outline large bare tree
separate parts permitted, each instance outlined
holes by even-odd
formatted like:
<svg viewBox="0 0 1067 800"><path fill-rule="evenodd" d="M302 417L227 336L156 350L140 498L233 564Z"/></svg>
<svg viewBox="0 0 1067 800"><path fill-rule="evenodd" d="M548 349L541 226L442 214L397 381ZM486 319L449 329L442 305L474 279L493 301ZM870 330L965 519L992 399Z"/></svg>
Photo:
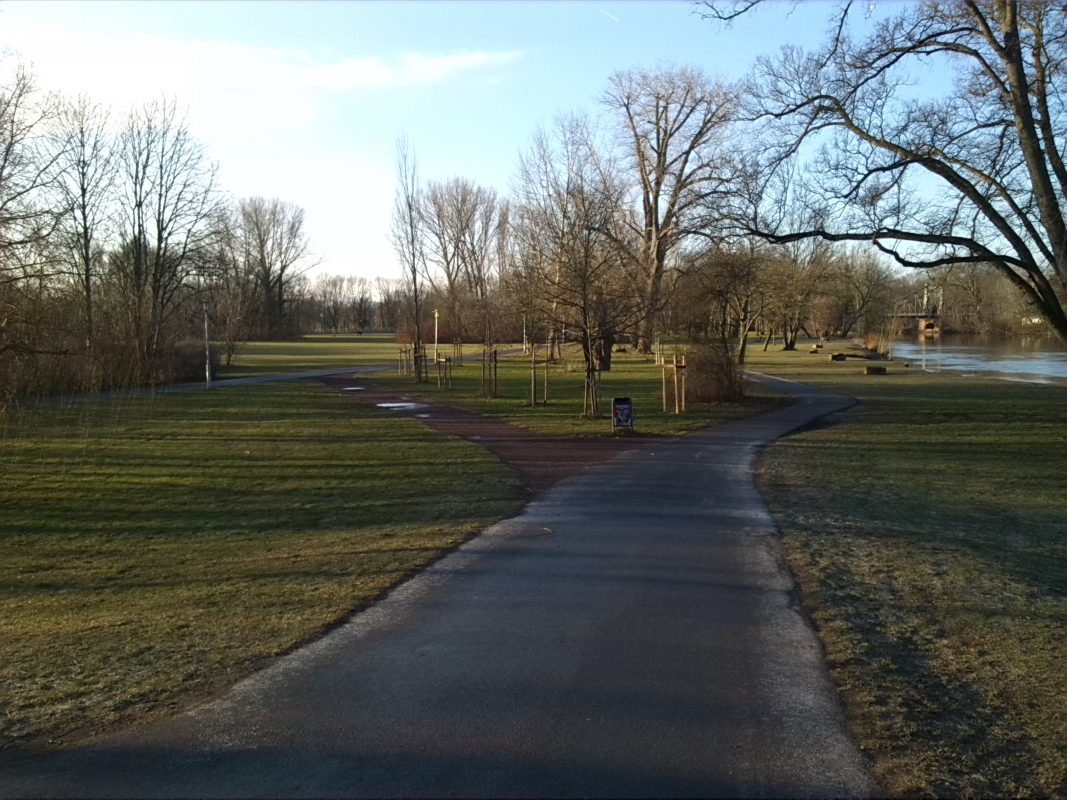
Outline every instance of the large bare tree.
<svg viewBox="0 0 1067 800"><path fill-rule="evenodd" d="M754 229L777 242L811 239L868 241L902 265L919 268L988 263L999 269L1067 346L1067 222L1064 217L1067 175L1063 154L1065 123L1064 66L1067 55L1067 18L1060 4L1011 0L911 3L859 35L852 35L853 3L840 8L827 42L814 53L786 47L777 57L760 58L750 89L751 116L766 133L766 162L771 166L810 156L810 206L818 210L805 225L791 230ZM954 75L953 87L935 96L913 90L919 75ZM707 15L724 20L754 5L706 4Z"/></svg>
<svg viewBox="0 0 1067 800"><path fill-rule="evenodd" d="M435 291L444 297L446 324L458 339L465 333L465 315L463 311L464 279L462 259L465 235L474 215L474 199L477 189L471 181L458 177L443 181L429 181L421 198L422 232L425 239L425 255L426 277Z"/></svg>
<svg viewBox="0 0 1067 800"><path fill-rule="evenodd" d="M213 242L216 201L214 165L209 163L202 145L192 136L173 99L149 102L131 113L120 143L118 183L121 189L119 222L123 246L112 262L126 295L130 332L139 348L141 378L150 378L156 357L163 349L167 327L193 283L196 272L205 262Z"/></svg>
<svg viewBox="0 0 1067 800"><path fill-rule="evenodd" d="M114 216L114 186L116 177L114 139L109 130L109 111L82 94L63 102L59 112L59 155L60 179L57 184L59 205L63 213L60 222L64 248L74 281L81 291L84 311L84 334L86 351L92 353L95 337L94 312L94 294L103 258L104 248L108 245Z"/></svg>
<svg viewBox="0 0 1067 800"><path fill-rule="evenodd" d="M238 209L245 257L249 262L261 300L261 334L268 339L280 338L287 334L286 305L287 292L292 281L300 272L309 269L310 244L304 228L304 208L277 198L250 197L239 201Z"/></svg>
<svg viewBox="0 0 1067 800"><path fill-rule="evenodd" d="M58 162L64 149L54 147L49 135L56 112L55 104L36 89L32 75L23 65L15 65L11 70L4 69L0 85L0 281L13 281L21 278L21 272L10 268L16 262L15 251L42 242L53 232L60 219L62 209L45 201L44 194L53 188L59 176Z"/></svg>
<svg viewBox="0 0 1067 800"><path fill-rule="evenodd" d="M229 367L242 342L252 338L259 294L256 290L254 267L250 258L236 206L228 205L219 209L214 224L216 231L215 241L216 245L211 274L211 294L215 339L222 344L224 364Z"/></svg>
<svg viewBox="0 0 1067 800"><path fill-rule="evenodd" d="M54 188L59 174L57 162L63 147L56 148L53 134L55 104L36 89L31 73L21 65L0 62L0 406L19 402L21 396L41 385L37 378L39 358L51 355L63 356L68 347L56 329L62 326L46 306L58 265L52 236L62 213L62 204L55 202Z"/></svg>
<svg viewBox="0 0 1067 800"><path fill-rule="evenodd" d="M723 191L728 179L723 143L734 106L731 92L695 68L677 68L652 71L615 72L602 102L615 114L639 196L640 214L633 220L640 244L639 262L642 270L639 288L644 308L637 344L642 353L651 350L654 322L661 303L663 275L670 254L687 236L708 231L710 200Z"/></svg>
<svg viewBox="0 0 1067 800"><path fill-rule="evenodd" d="M507 203L499 200L494 190L483 187L477 187L471 198L471 212L461 240L460 259L467 288L474 300L479 316L480 334L484 347L488 350L494 342L493 319L493 292L497 285L500 272L500 255L503 251L500 246L507 233L509 208Z"/></svg>
<svg viewBox="0 0 1067 800"><path fill-rule="evenodd" d="M491 298L496 285L498 244L507 220L507 208L492 189L479 186L466 178L456 177L444 182L432 181L426 187L421 206L427 270L426 276L435 290L445 298L447 323L456 336L464 336L470 326L463 302L469 299L478 311L479 335L487 349L493 342Z"/></svg>
<svg viewBox="0 0 1067 800"><path fill-rule="evenodd" d="M530 152L521 158L514 223L521 271L538 299L539 314L551 324L569 327L579 333L586 366L586 414L597 416L597 372L602 369L610 369L612 348L619 333L638 322L643 308L633 288L637 265L631 255L635 243L624 241L631 221L616 169L596 146L584 120L573 118L558 121L554 134L536 133Z"/></svg>

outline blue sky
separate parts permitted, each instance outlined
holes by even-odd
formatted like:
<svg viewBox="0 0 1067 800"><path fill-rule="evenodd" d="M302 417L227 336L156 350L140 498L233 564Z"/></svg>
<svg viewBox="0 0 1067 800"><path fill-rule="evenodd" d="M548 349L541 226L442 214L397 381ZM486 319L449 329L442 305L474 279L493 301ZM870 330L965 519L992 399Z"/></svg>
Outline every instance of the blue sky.
<svg viewBox="0 0 1067 800"><path fill-rule="evenodd" d="M311 241L325 272L391 277L399 276L388 235L393 189L395 140L403 130L412 141L423 179L462 175L506 193L519 156L537 127L568 111L594 110L613 70L690 63L726 80L743 77L758 54L773 52L786 43L809 46L820 40L834 6L822 1L772 4L728 27L701 20L689 2L341 2L334 0L290 2L48 2L37 0L0 3L0 47L34 65L42 89L87 92L122 115L130 105L167 93L188 108L190 127L219 165L222 188L236 196L277 196L305 207Z"/></svg>

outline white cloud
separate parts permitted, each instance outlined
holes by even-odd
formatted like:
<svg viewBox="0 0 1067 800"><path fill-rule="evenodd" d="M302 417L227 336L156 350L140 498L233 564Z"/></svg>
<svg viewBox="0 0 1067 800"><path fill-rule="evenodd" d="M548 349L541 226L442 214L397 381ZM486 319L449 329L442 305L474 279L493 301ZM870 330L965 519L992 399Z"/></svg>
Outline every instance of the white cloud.
<svg viewBox="0 0 1067 800"><path fill-rule="evenodd" d="M326 62L301 49L265 48L225 41L176 39L144 34L118 34L88 38L80 32L57 27L17 23L6 27L4 38L16 51L36 62L41 74L62 86L101 87L135 97L158 93L158 86L177 88L179 84L210 86L222 91L241 91L267 85L282 91L317 92L354 92L439 83L467 72L512 63L522 56L517 52L466 52L439 54L403 53L391 60L375 56L344 58Z"/></svg>
<svg viewBox="0 0 1067 800"><path fill-rule="evenodd" d="M213 119L220 128L256 129L269 122L272 129L303 127L315 118L322 104L339 95L437 84L519 60L518 52L402 53L390 59L373 56L321 60L304 50L258 47L226 41L175 39L155 35L122 33L93 37L55 25L29 23L9 19L2 36L24 59L33 62L41 87L69 92L85 91L105 104L122 109L166 93L204 112L196 116Z"/></svg>
<svg viewBox="0 0 1067 800"><path fill-rule="evenodd" d="M484 52L467 52L448 55L429 55L414 53L404 53L401 59L401 69L397 71L398 84L408 83L430 84L443 82L453 75L477 69L499 66L516 61L521 55L517 52L494 53Z"/></svg>

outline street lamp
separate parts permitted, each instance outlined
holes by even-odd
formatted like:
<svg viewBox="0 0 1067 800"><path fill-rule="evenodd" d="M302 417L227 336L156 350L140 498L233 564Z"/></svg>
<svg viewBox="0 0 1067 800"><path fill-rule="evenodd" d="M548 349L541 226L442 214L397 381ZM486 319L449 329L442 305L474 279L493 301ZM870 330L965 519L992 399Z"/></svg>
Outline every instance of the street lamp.
<svg viewBox="0 0 1067 800"><path fill-rule="evenodd" d="M438 322L439 312L435 307L434 312L435 327L434 340L434 354L435 364L438 360Z"/></svg>
<svg viewBox="0 0 1067 800"><path fill-rule="evenodd" d="M207 306L206 297L202 297L202 302L204 325L204 340L205 362L205 384L210 389L212 376L211 371L211 357L208 310Z"/></svg>

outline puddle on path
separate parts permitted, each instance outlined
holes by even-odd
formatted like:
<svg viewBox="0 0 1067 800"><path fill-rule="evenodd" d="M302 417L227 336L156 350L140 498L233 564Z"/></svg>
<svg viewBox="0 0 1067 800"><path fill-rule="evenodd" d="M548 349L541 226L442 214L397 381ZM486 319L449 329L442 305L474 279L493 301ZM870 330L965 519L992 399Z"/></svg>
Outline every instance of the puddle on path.
<svg viewBox="0 0 1067 800"><path fill-rule="evenodd" d="M376 406L383 409L397 411L413 411L429 407L425 404L412 402L390 402L388 403L378 403Z"/></svg>
<svg viewBox="0 0 1067 800"><path fill-rule="evenodd" d="M360 386L350 386L342 388L342 391L346 392L359 391L364 391L366 387Z"/></svg>

